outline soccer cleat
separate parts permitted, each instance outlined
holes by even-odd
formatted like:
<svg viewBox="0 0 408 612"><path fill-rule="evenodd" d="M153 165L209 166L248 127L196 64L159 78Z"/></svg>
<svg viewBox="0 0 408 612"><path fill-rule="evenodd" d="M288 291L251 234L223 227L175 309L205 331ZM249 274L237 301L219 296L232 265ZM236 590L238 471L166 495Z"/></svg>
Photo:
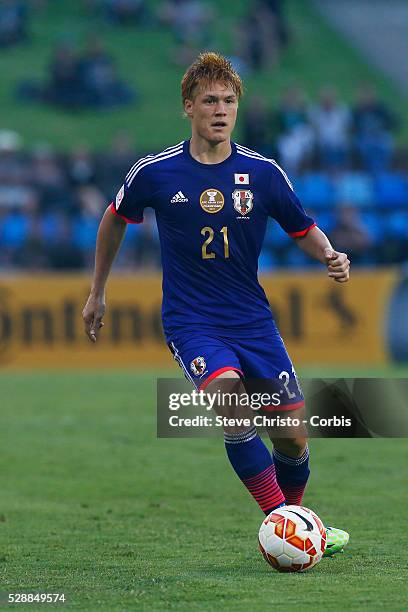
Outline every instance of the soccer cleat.
<svg viewBox="0 0 408 612"><path fill-rule="evenodd" d="M330 557L339 552L343 552L344 548L348 543L349 539L349 535L347 532L337 528L331 527L326 527L326 534L327 542L325 551L322 557Z"/></svg>

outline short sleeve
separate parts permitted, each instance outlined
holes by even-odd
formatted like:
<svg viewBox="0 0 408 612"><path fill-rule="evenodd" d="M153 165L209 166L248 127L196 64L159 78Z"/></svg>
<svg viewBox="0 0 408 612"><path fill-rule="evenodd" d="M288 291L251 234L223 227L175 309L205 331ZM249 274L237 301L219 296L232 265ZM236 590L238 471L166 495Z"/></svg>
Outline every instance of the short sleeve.
<svg viewBox="0 0 408 612"><path fill-rule="evenodd" d="M151 198L151 187L149 183L149 177L148 172L143 166L143 162L139 161L129 171L122 186L119 190L114 201L111 205L112 212L123 219L128 223L143 223L143 212L146 207L150 205L149 201Z"/></svg>
<svg viewBox="0 0 408 612"><path fill-rule="evenodd" d="M270 199L269 214L277 221L284 231L294 238L305 236L309 230L316 226L315 220L307 214L295 193L292 184L282 169L277 164L273 169L270 187Z"/></svg>

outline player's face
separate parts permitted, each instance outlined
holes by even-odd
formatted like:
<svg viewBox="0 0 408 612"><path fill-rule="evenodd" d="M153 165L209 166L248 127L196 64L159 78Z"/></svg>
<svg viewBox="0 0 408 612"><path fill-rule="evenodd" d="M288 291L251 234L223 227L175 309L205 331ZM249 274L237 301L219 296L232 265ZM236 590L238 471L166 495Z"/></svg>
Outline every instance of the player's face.
<svg viewBox="0 0 408 612"><path fill-rule="evenodd" d="M235 125L238 107L238 100L236 95L231 87L221 83L216 82L197 92L193 100L185 100L185 112L191 120L193 133L210 142L216 144L229 140L232 131Z"/></svg>

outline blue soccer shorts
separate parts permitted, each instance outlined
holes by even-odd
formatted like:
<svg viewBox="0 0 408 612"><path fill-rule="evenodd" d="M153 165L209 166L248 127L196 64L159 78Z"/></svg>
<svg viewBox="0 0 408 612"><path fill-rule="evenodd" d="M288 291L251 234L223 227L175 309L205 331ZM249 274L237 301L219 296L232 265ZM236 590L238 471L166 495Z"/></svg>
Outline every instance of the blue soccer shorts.
<svg viewBox="0 0 408 612"><path fill-rule="evenodd" d="M267 388L280 393L281 398L279 406L273 405L261 409L266 410L294 410L300 408L304 405L304 398L294 368L281 337L278 333L265 337L232 340L206 334L193 334L170 341L168 345L175 359L181 367L186 378L198 389L204 389L211 381L224 372L232 370L238 372L245 385L251 387L259 383L263 390Z"/></svg>

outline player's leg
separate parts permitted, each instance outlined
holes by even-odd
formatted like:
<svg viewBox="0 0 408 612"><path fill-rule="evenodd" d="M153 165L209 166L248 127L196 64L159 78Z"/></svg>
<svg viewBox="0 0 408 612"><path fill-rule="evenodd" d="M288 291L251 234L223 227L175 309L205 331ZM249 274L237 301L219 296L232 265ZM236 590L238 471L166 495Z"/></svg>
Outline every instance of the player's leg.
<svg viewBox="0 0 408 612"><path fill-rule="evenodd" d="M284 494L288 505L301 505L304 492L310 474L309 465L309 454L306 437L300 436L289 438L274 437L274 432L268 432L274 445L273 454L273 458L279 483ZM349 535L346 531L332 527L326 527L326 549L324 555L326 557L331 556L342 551L349 541ZM302 421L304 417L305 409L301 408L294 413Z"/></svg>
<svg viewBox="0 0 408 612"><path fill-rule="evenodd" d="M303 395L294 369L283 342L279 334L274 334L270 337L240 341L238 355L246 376L250 379L255 379L259 385L264 386L267 391L269 387L271 392L278 390L280 397L280 406L263 407L262 413L270 417L279 415L283 417L288 416L299 419L302 424L305 413ZM300 505L302 500L309 476L309 453L305 428L302 426L285 428L269 426L265 428L274 446L273 457L277 480L288 504Z"/></svg>
<svg viewBox="0 0 408 612"><path fill-rule="evenodd" d="M297 417L301 424L305 416L304 399L294 370L283 343L279 336L274 335L267 339L253 339L249 342L240 342L237 354L247 377L257 379L256 383L262 385L265 381L267 387L270 381L273 389L276 382L280 392L281 401L277 411L276 406L271 406L265 411L266 415L276 415ZM309 452L305 433L302 426L282 430L278 427L267 427L268 434L274 446L273 457L277 480L288 504L301 505L303 496L310 472L309 467ZM324 556L331 556L336 553L342 551L349 541L349 534L342 530L326 526L327 544Z"/></svg>
<svg viewBox="0 0 408 612"><path fill-rule="evenodd" d="M310 473L309 464L309 451L307 443L307 438L303 436L298 436L291 438L286 438L274 437L276 432L268 431L268 434L273 444L273 457L278 481L286 500L287 504L301 505L304 493ZM300 410L295 413L295 418L303 418L298 414Z"/></svg>
<svg viewBox="0 0 408 612"><path fill-rule="evenodd" d="M273 509L284 503L284 498L277 482L271 454L252 425L252 413L250 409L232 405L216 407L216 412L222 416L243 416L249 419L250 425L224 426L226 452L233 469L264 512L268 513ZM245 392L240 376L242 372L241 365L234 350L219 339L200 336L191 336L174 339L169 345L174 357L182 368L186 377L193 385L210 393L222 392L231 394Z"/></svg>
<svg viewBox="0 0 408 612"><path fill-rule="evenodd" d="M257 432L255 426L241 425L237 424L237 420L245 418L252 423L253 412L249 407L242 407L238 405L220 406L214 407L217 414L227 417L233 417L236 424L224 427L224 438L227 455L234 470L243 483L265 514L269 514L273 510L285 503L284 496L277 482L274 464L271 454ZM241 378L236 371L228 371L221 374L207 385L205 389L207 393L220 393L221 395L242 397L245 391Z"/></svg>

